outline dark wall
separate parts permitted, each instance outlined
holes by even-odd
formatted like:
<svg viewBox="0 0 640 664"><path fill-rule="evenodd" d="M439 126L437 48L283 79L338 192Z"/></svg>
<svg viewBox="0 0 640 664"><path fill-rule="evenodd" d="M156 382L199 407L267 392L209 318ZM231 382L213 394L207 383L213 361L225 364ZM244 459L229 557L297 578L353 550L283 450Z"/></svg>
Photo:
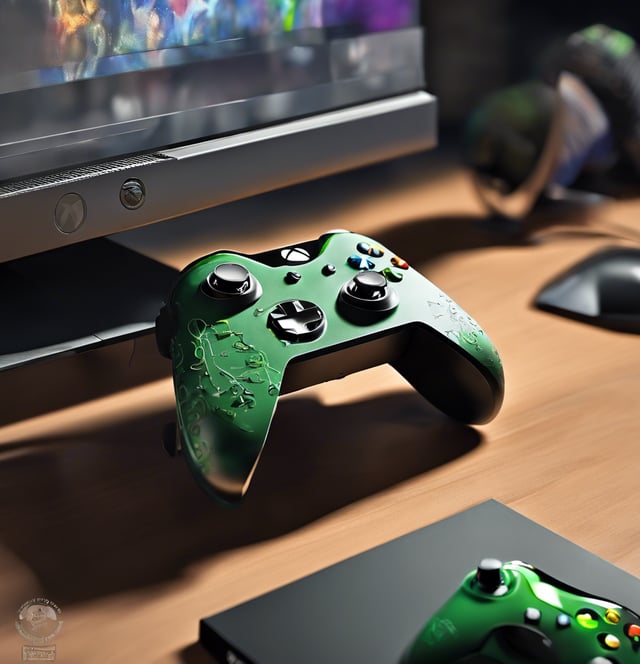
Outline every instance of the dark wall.
<svg viewBox="0 0 640 664"><path fill-rule="evenodd" d="M640 41L640 4L632 0L600 0L596 2L567 3L560 0L538 0L534 2L518 0L421 0L422 17L427 33L426 67L429 90L439 97L440 128L444 130L457 128L485 95L504 86L515 83L534 75L537 62L547 48L575 31L595 23L603 23L623 31Z"/></svg>

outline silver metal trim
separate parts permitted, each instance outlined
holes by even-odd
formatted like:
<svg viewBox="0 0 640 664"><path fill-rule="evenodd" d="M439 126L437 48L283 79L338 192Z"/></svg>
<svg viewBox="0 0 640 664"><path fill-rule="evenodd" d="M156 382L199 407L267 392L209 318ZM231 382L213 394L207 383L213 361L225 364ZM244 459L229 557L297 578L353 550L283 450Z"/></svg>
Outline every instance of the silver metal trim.
<svg viewBox="0 0 640 664"><path fill-rule="evenodd" d="M436 98L425 92L419 91L286 123L151 155L139 162L126 160L89 169L77 169L47 178L45 183L37 181L34 187L0 197L0 261L6 261L77 242L153 223L303 181L432 148L436 143ZM54 211L59 198L70 192L78 194L86 202L87 218L75 233L63 234L54 225ZM144 183L146 194L145 204L135 210L125 209L119 200L123 181L134 177Z"/></svg>

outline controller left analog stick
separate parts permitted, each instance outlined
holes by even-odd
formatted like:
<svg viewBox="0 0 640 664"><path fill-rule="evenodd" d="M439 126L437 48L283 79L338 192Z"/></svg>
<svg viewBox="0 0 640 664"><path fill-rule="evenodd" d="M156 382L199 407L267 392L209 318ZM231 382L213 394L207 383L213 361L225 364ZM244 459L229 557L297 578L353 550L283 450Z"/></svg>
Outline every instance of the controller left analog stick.
<svg viewBox="0 0 640 664"><path fill-rule="evenodd" d="M204 294L220 303L226 315L231 315L247 307L257 301L262 294L262 288L256 278L242 265L232 262L226 262L216 265L201 284L201 289Z"/></svg>
<svg viewBox="0 0 640 664"><path fill-rule="evenodd" d="M504 583L502 572L502 561L491 558L486 558L481 561L477 568L475 580L479 588L484 592L491 594L496 592L503 587Z"/></svg>
<svg viewBox="0 0 640 664"><path fill-rule="evenodd" d="M244 266L231 262L218 264L207 277L203 287L207 293L215 297L230 297L243 295L249 289L251 284L250 273Z"/></svg>

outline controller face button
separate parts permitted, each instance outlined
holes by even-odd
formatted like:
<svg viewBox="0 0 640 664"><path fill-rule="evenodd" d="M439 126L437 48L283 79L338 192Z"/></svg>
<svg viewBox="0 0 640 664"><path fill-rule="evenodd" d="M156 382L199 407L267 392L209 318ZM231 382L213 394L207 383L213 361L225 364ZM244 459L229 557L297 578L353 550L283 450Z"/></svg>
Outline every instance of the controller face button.
<svg viewBox="0 0 640 664"><path fill-rule="evenodd" d="M571 624L571 619L569 615L565 614L559 614L556 619L556 625L559 629L563 629L568 628Z"/></svg>
<svg viewBox="0 0 640 664"><path fill-rule="evenodd" d="M281 256L288 264L300 264L308 262L311 260L311 256L308 250L302 247L289 247L281 250Z"/></svg>
<svg viewBox="0 0 640 664"><path fill-rule="evenodd" d="M286 275L284 279L286 283L292 285L297 283L301 280L302 276L299 272L291 271L286 274Z"/></svg>
<svg viewBox="0 0 640 664"><path fill-rule="evenodd" d="M530 607L525 610L524 615L524 619L526 623L531 624L538 624L540 621L542 616L540 610L534 607Z"/></svg>
<svg viewBox="0 0 640 664"><path fill-rule="evenodd" d="M374 270L375 264L368 258L357 254L353 254L346 260L349 266L357 270Z"/></svg>
<svg viewBox="0 0 640 664"><path fill-rule="evenodd" d="M326 317L321 308L309 301L297 300L288 300L278 304L268 315L267 325L280 340L292 343L306 342L318 339L323 333L326 327Z"/></svg>
<svg viewBox="0 0 640 664"><path fill-rule="evenodd" d="M611 624L617 624L621 621L621 616L619 612L614 609L610 608L606 610L604 615L605 621Z"/></svg>
<svg viewBox="0 0 640 664"><path fill-rule="evenodd" d="M629 624L625 626L625 634L631 639L635 642L640 644L640 625L633 624Z"/></svg>
<svg viewBox="0 0 640 664"><path fill-rule="evenodd" d="M244 294L250 289L250 274L246 268L236 263L221 263L215 267L206 280L205 292L210 295L220 297L239 296Z"/></svg>
<svg viewBox="0 0 640 664"><path fill-rule="evenodd" d="M375 258L379 258L383 256L384 252L382 248L376 245L371 245L366 242L359 242L357 245L357 250L361 253Z"/></svg>
<svg viewBox="0 0 640 664"><path fill-rule="evenodd" d="M587 609L583 609L578 612L576 616L577 621L580 626L586 629L592 630L598 628L598 616L593 610Z"/></svg>
<svg viewBox="0 0 640 664"><path fill-rule="evenodd" d="M325 265L324 265L322 269L322 274L325 276L331 276L335 274L336 273L336 269L335 265L329 263Z"/></svg>
<svg viewBox="0 0 640 664"><path fill-rule="evenodd" d="M388 281L392 282L397 283L401 282L404 277L404 275L400 272L391 268L387 267L387 268L383 269L381 273Z"/></svg>
<svg viewBox="0 0 640 664"><path fill-rule="evenodd" d="M619 639L615 635L611 634L601 634L597 637L602 646L610 650L616 650L620 648L621 643Z"/></svg>
<svg viewBox="0 0 640 664"><path fill-rule="evenodd" d="M397 256L393 256L391 259L391 262L394 266L404 270L408 270L409 268L409 264L404 260Z"/></svg>

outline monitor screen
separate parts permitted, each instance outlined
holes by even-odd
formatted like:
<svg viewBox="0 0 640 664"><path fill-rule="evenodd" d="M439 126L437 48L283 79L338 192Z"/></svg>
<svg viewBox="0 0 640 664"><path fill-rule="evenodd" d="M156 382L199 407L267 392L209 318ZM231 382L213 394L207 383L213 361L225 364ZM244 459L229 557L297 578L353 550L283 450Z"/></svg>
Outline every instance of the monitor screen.
<svg viewBox="0 0 640 664"><path fill-rule="evenodd" d="M424 92L423 36L415 0L179 0L0 0L0 261L131 228L312 177L431 146L434 140L433 99ZM168 181L175 187L168 196Z"/></svg>

